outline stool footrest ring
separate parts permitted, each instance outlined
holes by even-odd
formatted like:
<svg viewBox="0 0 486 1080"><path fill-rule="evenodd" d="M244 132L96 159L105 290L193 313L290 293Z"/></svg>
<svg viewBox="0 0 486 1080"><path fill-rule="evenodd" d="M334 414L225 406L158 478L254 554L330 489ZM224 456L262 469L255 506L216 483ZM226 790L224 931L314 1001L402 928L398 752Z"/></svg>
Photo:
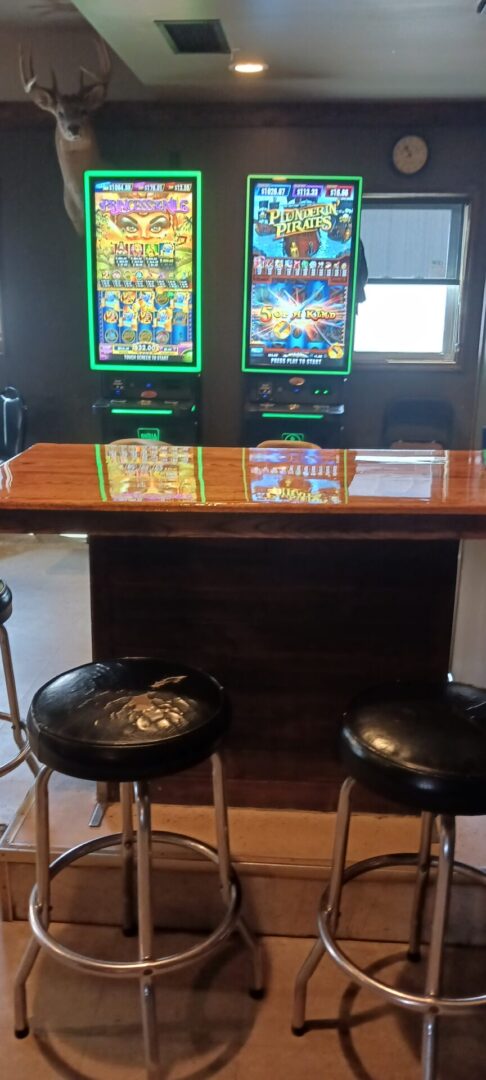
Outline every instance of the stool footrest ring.
<svg viewBox="0 0 486 1080"><path fill-rule="evenodd" d="M343 972L354 982L398 1005L420 1013L426 1013L432 1010L438 1014L455 1014L467 1012L478 1006L486 1006L486 993L469 997L439 997L402 991L368 975L353 962L338 945L330 928L332 911L329 905L329 886L322 895L318 917L318 928L321 939L327 951ZM343 874L343 885L365 873L379 869L396 866L417 866L417 855L413 853L398 853L373 857L354 864L346 868ZM454 865L454 871L474 879L483 885L486 885L486 872L458 861ZM430 867L438 866L438 858L434 855L430 860Z"/></svg>
<svg viewBox="0 0 486 1080"><path fill-rule="evenodd" d="M166 971L179 969L202 958L225 940L237 926L239 910L241 905L241 889L237 875L231 867L229 902L223 917L217 928L201 942L179 953L147 961L105 961L86 956L69 949L54 939L42 923L43 914L39 905L37 884L32 891L29 904L29 919L32 930L39 944L60 961L75 969L103 976L116 978L156 976ZM88 854L122 844L122 833L99 837L76 846L64 853L50 864L49 875L50 881L67 866ZM185 847L219 865L218 852L210 845L182 834L153 830L151 839L171 845Z"/></svg>
<svg viewBox="0 0 486 1080"><path fill-rule="evenodd" d="M11 759L6 763L0 765L0 777L2 777L13 771L26 760L31 752L29 744L27 742L15 757Z"/></svg>

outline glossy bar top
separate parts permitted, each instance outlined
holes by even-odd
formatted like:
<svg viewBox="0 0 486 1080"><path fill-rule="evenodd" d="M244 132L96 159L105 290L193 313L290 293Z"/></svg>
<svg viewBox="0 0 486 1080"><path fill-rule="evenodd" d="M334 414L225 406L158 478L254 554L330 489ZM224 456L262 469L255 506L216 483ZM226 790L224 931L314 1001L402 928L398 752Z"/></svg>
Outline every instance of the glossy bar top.
<svg viewBox="0 0 486 1080"><path fill-rule="evenodd" d="M77 528L95 534L279 536L432 536L486 536L486 469L481 451L349 450L304 450L290 444L288 449L200 448L174 447L148 443L140 444L37 444L0 467L0 530L5 531L72 531Z"/></svg>

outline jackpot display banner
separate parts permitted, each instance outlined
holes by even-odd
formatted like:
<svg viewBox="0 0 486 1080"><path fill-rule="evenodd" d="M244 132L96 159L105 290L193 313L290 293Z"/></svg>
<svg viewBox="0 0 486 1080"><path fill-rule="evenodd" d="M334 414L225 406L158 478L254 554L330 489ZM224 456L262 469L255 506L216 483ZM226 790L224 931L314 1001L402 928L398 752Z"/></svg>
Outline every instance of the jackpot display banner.
<svg viewBox="0 0 486 1080"><path fill-rule="evenodd" d="M85 174L85 196L90 362L91 369L196 372L201 370L201 305L200 301L201 173L121 172L90 171Z"/></svg>
<svg viewBox="0 0 486 1080"><path fill-rule="evenodd" d="M244 321L242 368L246 372L328 374L349 374L352 357L362 180L357 177L265 177L249 176L247 192Z"/></svg>

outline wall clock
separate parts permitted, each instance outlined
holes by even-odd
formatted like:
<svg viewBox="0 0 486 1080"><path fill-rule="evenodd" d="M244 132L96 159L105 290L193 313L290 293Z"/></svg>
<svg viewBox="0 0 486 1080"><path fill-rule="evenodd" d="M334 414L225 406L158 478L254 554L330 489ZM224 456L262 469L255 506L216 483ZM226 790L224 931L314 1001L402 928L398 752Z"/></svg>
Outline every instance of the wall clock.
<svg viewBox="0 0 486 1080"><path fill-rule="evenodd" d="M398 140L393 148L392 156L393 164L397 171L405 175L413 175L421 171L427 162L429 155L429 151L427 143L423 137L416 135L405 135Z"/></svg>

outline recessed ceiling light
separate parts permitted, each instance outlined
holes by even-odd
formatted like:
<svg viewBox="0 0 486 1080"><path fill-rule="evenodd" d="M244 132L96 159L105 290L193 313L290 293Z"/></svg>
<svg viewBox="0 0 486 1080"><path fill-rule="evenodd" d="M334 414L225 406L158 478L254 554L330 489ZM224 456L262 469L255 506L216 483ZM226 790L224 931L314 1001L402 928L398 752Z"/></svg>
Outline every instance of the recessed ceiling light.
<svg viewBox="0 0 486 1080"><path fill-rule="evenodd" d="M246 75L255 75L260 74L268 70L268 64L262 61L249 59L245 60L241 58L238 59L234 58L229 66L230 70L236 73Z"/></svg>

